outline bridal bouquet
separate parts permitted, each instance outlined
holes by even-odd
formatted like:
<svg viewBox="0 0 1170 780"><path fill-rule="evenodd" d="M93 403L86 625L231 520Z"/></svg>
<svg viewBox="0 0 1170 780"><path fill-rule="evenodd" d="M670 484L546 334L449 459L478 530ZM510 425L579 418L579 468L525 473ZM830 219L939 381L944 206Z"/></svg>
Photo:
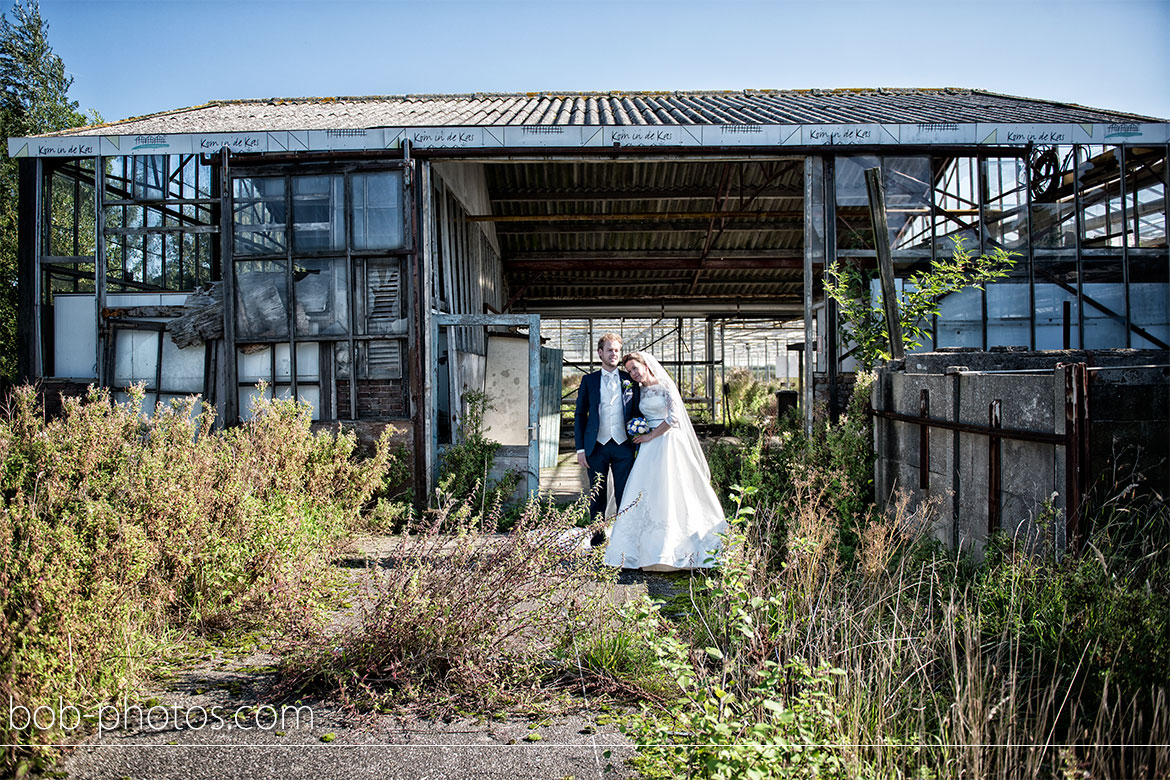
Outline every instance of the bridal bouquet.
<svg viewBox="0 0 1170 780"><path fill-rule="evenodd" d="M650 427L643 417L636 417L629 420L626 427L628 435L633 436L649 433Z"/></svg>

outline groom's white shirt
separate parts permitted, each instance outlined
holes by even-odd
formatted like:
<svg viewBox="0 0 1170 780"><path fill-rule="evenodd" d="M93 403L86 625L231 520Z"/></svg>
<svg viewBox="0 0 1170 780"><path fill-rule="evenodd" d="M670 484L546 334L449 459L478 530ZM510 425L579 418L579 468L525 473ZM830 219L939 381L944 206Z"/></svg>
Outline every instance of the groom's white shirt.
<svg viewBox="0 0 1170 780"><path fill-rule="evenodd" d="M601 373L600 392L598 442L603 444L610 440L619 443L626 441L626 437L620 382L620 376L617 370L609 371L602 369Z"/></svg>

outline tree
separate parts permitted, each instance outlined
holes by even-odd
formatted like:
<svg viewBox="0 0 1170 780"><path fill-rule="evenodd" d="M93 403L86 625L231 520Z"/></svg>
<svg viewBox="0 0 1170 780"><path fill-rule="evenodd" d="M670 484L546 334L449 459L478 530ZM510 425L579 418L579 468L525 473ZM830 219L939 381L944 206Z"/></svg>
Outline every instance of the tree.
<svg viewBox="0 0 1170 780"><path fill-rule="evenodd" d="M951 256L935 258L928 271L910 274L899 298L899 318L907 350L919 347L928 336L930 319L938 313L943 297L970 287L980 289L988 282L1007 276L1016 263L1012 253L999 248L977 257L966 249L961 238L955 238ZM845 337L857 345L854 355L863 370L869 370L879 361L891 358L884 307L873 301L871 281L876 277L876 273L834 260L825 271L824 284L826 294L838 304Z"/></svg>
<svg viewBox="0 0 1170 780"><path fill-rule="evenodd" d="M78 111L78 103L67 98L73 77L67 76L63 62L47 42L48 24L42 18L37 0L18 0L9 13L0 17L0 130L3 134L3 146L0 150L0 375L8 379L14 378L16 369L18 162L8 157L7 140L85 125L88 119Z"/></svg>

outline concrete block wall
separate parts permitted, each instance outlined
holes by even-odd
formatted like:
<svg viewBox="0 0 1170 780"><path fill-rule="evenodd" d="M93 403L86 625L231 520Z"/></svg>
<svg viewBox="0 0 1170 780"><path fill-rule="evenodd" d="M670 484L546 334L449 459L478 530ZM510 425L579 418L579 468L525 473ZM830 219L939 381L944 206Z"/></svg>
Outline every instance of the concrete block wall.
<svg viewBox="0 0 1170 780"><path fill-rule="evenodd" d="M1088 364L1089 462L1081 465L1086 486L1112 484L1114 471L1134 476L1145 491L1170 495L1170 490L1157 488L1170 482L1170 368L1170 354L1164 351L1113 350L1098 352L950 352L917 354L880 370L872 395L873 408L918 418L923 390L929 395L928 418L987 427L992 403L999 402L999 427L1051 436L1065 434L1065 372L1057 364L1078 362ZM921 486L921 428L917 423L885 418L875 416L875 486L879 500L889 498L896 489L909 492L914 506L929 499L938 505L932 534L945 544L979 554L986 543L991 523L991 438L979 433L929 427L927 485ZM1063 444L1000 438L998 527L1028 546L1043 540L1062 550L1066 545L1068 457Z"/></svg>

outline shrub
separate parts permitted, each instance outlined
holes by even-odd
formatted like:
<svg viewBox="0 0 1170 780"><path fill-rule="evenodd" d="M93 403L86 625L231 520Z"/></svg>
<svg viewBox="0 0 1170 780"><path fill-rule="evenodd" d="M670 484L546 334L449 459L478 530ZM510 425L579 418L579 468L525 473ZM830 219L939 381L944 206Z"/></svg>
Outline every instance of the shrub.
<svg viewBox="0 0 1170 780"><path fill-rule="evenodd" d="M256 401L254 419L234 429L213 433L211 409L197 410L195 398L160 406L149 419L141 414L142 389L133 390L131 404L112 404L107 391L91 389L85 400L66 400L61 418L46 421L33 387L17 388L0 422L0 486L4 499L0 536L0 694L16 706L33 707L61 699L83 708L122 694L133 695L135 684L156 667L174 630L224 630L264 620L299 620L311 609L333 546L381 481L389 457L386 438L369 461L355 461L353 436L311 433L308 409L289 401ZM40 758L54 734L0 724L6 746L1 765L11 770L18 762Z"/></svg>
<svg viewBox="0 0 1170 780"><path fill-rule="evenodd" d="M591 610L600 609L600 599L592 595L609 576L598 564L598 553L582 556L576 549L582 538L573 521L584 511L582 502L563 508L530 501L510 534L492 534L498 517L478 515L467 501L442 501L438 509L401 536L381 569L372 573L376 587L356 626L324 641L318 636L304 636L289 650L282 665L282 688L289 696L309 691L338 693L352 708L367 709L410 704L430 713L444 715L468 707L480 712L531 702L548 668L541 664L551 656L567 625L586 620Z"/></svg>

